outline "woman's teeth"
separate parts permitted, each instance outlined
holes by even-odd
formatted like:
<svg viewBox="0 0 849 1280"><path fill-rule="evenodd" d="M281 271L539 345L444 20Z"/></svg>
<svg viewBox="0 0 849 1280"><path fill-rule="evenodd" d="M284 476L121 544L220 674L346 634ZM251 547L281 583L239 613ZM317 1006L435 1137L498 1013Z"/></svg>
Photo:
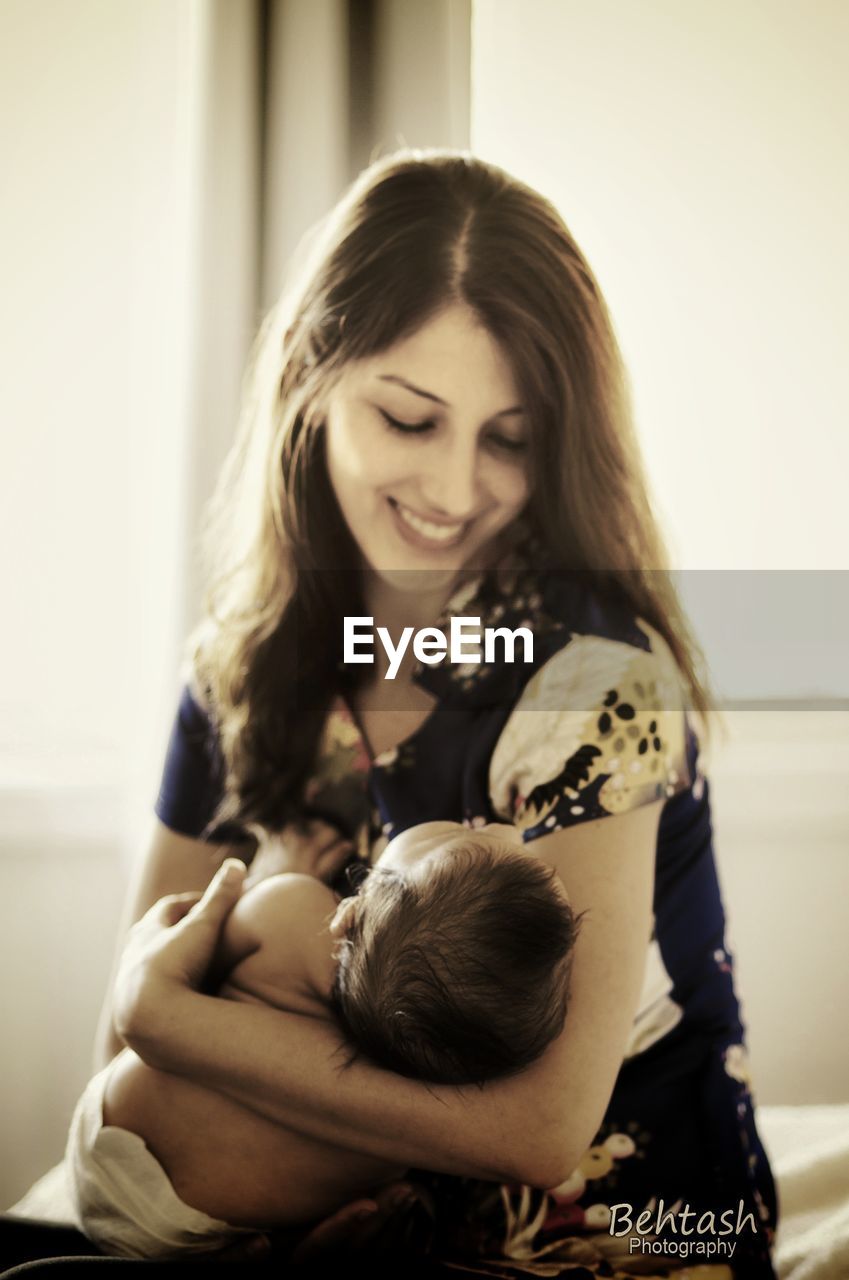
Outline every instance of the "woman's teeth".
<svg viewBox="0 0 849 1280"><path fill-rule="evenodd" d="M449 525L432 523L399 504L395 503L395 509L404 522L412 529L424 537L432 541L446 544L456 540L461 536L467 526L465 521L453 523Z"/></svg>

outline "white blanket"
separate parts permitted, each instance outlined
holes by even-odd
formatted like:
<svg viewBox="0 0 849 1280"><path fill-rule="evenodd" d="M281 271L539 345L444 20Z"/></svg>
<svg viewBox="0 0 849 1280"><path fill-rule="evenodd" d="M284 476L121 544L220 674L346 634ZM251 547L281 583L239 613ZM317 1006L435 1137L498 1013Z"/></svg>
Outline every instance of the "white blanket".
<svg viewBox="0 0 849 1280"><path fill-rule="evenodd" d="M779 1204L779 1224L774 1261L780 1280L845 1280L849 1275L849 1104L788 1107L758 1107L757 1126L766 1147L778 1186Z"/></svg>
<svg viewBox="0 0 849 1280"><path fill-rule="evenodd" d="M13 1215L63 1225L79 1226L73 1209L64 1163L59 1163L42 1176L7 1212Z"/></svg>

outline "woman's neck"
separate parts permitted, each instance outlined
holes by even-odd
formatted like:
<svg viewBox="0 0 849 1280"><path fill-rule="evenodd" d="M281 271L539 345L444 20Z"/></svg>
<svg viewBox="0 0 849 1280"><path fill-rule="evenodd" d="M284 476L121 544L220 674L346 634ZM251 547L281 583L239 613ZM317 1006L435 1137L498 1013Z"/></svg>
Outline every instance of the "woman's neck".
<svg viewBox="0 0 849 1280"><path fill-rule="evenodd" d="M375 626L385 627L394 636L410 625L416 630L436 626L454 590L454 583L442 583L436 587L424 581L420 590L404 590L396 587L376 575L370 575L365 586L365 603L368 614L373 617Z"/></svg>

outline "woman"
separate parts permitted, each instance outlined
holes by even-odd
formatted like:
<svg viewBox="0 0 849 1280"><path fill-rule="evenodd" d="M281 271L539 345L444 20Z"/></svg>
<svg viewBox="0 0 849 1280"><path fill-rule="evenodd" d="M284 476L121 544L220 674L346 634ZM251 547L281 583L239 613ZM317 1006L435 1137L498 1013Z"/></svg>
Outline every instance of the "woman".
<svg viewBox="0 0 849 1280"><path fill-rule="evenodd" d="M706 1276L769 1277L776 1194L755 1127L711 843L708 790L699 769L693 715L708 709L686 625L668 580L631 433L622 362L598 285L558 215L538 194L476 158L449 153L401 153L368 169L333 213L296 289L265 328L242 432L216 492L208 540L212 586L170 745L151 844L131 911L136 918L162 894L203 889L224 851L309 814L339 825L370 862L386 837L423 820L510 821L561 877L576 911L587 912L575 956L567 1031L521 1076L471 1092L416 1083L360 1062L340 1070L341 1035L301 1017L212 1000L198 991L222 906L207 905L176 932L149 915L126 962L116 1008L117 1028L150 1064L201 1082L276 1121L420 1171L433 1214L431 1252L500 1274L613 1274L707 1263ZM455 616L533 633L533 660L428 664L407 650L393 680L379 644L372 665L341 661L344 619L368 619L397 645L404 629L446 628Z"/></svg>

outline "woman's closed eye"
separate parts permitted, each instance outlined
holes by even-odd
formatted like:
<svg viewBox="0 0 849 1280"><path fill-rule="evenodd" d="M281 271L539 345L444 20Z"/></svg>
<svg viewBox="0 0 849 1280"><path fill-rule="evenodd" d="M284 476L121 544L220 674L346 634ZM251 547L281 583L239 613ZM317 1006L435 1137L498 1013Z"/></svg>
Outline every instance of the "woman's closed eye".
<svg viewBox="0 0 849 1280"><path fill-rule="evenodd" d="M379 412L391 429L407 434L422 434L437 425L430 419L418 422L406 422L395 418L386 411L380 408Z"/></svg>
<svg viewBox="0 0 849 1280"><path fill-rule="evenodd" d="M526 451L527 447L527 441L523 438L516 438L505 436L500 433L494 433L489 436L489 440L492 445L509 453L520 454Z"/></svg>
<svg viewBox="0 0 849 1280"><path fill-rule="evenodd" d="M382 408L378 410L388 426L394 431L409 435L422 435L434 429L437 425L435 421L431 419L414 422L409 422L398 419ZM521 454L527 449L527 441L522 437L515 437L507 436L498 431L494 431L485 435L485 443L496 449L513 454Z"/></svg>

